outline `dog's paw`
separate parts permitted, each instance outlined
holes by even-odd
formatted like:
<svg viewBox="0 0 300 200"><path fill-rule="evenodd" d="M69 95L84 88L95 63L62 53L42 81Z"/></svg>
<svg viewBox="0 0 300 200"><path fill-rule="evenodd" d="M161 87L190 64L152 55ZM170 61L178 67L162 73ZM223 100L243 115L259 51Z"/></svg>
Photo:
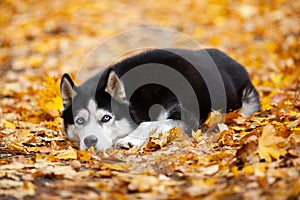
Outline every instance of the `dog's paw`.
<svg viewBox="0 0 300 200"><path fill-rule="evenodd" d="M117 141L115 145L116 148L123 149L129 149L133 147L133 145L129 142L127 142Z"/></svg>
<svg viewBox="0 0 300 200"><path fill-rule="evenodd" d="M140 147L141 146L145 143L146 139L147 138L137 137L133 137L129 135L125 137L120 139L115 143L115 147L120 148L129 149L133 147L134 146Z"/></svg>

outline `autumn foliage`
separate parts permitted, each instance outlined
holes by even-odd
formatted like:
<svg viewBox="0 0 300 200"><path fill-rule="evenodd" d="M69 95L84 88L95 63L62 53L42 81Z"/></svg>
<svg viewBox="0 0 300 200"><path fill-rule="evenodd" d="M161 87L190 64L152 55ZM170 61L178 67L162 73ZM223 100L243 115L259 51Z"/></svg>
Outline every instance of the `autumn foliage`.
<svg viewBox="0 0 300 200"><path fill-rule="evenodd" d="M100 1L86 0L62 1L58 0L46 1L2 0L0 4L0 172L0 199L194 199L298 199L300 194L300 22L300 1L227 1L209 0L205 1L181 0L172 3L166 0L154 1ZM220 121L217 112L212 113L206 125L219 127L206 134L199 130L195 130L191 139L175 128L155 138L151 137L143 147L126 150L112 148L105 151L95 152L92 148L87 151L79 150L78 146L65 138L60 115L62 104L59 92L60 76L67 71L75 76L86 55L100 42L118 33L135 27L155 26L172 28L193 38L203 46L221 49L245 66L260 94L262 111L248 118L236 112L228 113L224 123Z"/></svg>

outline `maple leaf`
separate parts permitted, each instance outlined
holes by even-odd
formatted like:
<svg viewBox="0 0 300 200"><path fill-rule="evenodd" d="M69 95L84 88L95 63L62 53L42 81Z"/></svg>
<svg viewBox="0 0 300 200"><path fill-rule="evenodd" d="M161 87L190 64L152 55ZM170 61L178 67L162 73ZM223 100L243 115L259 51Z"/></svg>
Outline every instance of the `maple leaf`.
<svg viewBox="0 0 300 200"><path fill-rule="evenodd" d="M286 147L287 146L281 145L286 143L286 141L284 138L274 135L277 133L272 125L266 125L263 129L262 134L258 141L258 150L259 156L261 159L265 159L267 162L271 162L272 160L272 158L276 159L280 159L279 158L287 153Z"/></svg>
<svg viewBox="0 0 300 200"><path fill-rule="evenodd" d="M49 114L53 117L57 117L60 116L60 110L62 107L62 101L60 95L60 83L57 78L51 77L46 77L46 79L44 83L45 89L41 89L38 93L38 97L39 96L37 100L39 105L43 110L44 111Z"/></svg>

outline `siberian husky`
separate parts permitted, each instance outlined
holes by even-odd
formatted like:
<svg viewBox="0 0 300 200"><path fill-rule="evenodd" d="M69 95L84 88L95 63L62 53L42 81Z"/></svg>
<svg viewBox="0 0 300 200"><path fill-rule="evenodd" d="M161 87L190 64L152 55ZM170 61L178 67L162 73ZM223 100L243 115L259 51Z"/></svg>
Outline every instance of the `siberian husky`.
<svg viewBox="0 0 300 200"><path fill-rule="evenodd" d="M60 87L63 104L62 117L64 121L65 132L68 138L79 142L81 149L87 149L94 145L95 150L103 150L112 147L119 147L128 148L132 146L141 146L147 139L150 133L155 134L167 131L172 128L179 127L188 133L201 127L212 109L221 109L225 112L240 109L247 117L260 110L259 96L250 79L244 67L221 51L214 49L193 50L175 49L152 49L128 58L110 66L106 69L90 78L80 86L76 86L68 74L63 75ZM174 70L186 80L193 92L194 99L190 94L186 85L181 82L177 75L171 75ZM174 87L170 89L170 84L163 85L164 81L172 82ZM173 88L178 88L179 94L174 94ZM127 73L132 75L126 77ZM221 80L221 84L217 84Z"/></svg>

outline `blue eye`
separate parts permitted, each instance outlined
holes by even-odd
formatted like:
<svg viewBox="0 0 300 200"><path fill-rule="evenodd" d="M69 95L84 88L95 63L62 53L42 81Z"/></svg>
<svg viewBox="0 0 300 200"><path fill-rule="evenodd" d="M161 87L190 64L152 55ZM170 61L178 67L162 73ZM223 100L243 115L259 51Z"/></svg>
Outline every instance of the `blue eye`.
<svg viewBox="0 0 300 200"><path fill-rule="evenodd" d="M85 121L83 118L78 118L76 121L77 124L79 125L83 125Z"/></svg>
<svg viewBox="0 0 300 200"><path fill-rule="evenodd" d="M104 115L101 120L101 122L108 122L112 117L108 115Z"/></svg>

